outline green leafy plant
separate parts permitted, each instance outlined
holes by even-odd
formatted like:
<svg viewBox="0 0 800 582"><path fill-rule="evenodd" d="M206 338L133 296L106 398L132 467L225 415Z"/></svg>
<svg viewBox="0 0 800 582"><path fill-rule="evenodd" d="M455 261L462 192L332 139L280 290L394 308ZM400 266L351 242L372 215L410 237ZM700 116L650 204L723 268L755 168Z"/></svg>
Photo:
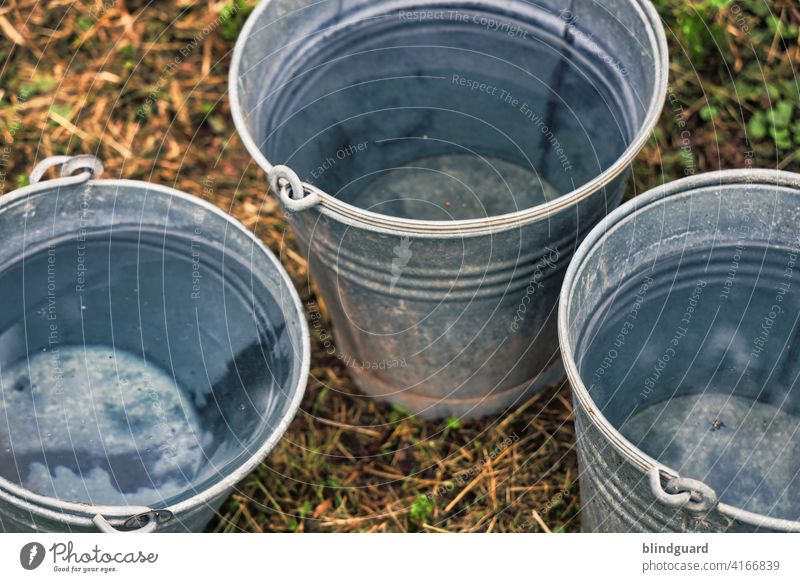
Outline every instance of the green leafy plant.
<svg viewBox="0 0 800 582"><path fill-rule="evenodd" d="M76 21L77 23L82 29L87 30L93 26L93 20L87 16L79 16Z"/></svg>
<svg viewBox="0 0 800 582"><path fill-rule="evenodd" d="M748 123L748 132L751 139L759 141L769 136L777 149L788 150L800 144L800 120L794 120L795 104L790 101L783 99L776 102L771 110L759 110L754 113Z"/></svg>
<svg viewBox="0 0 800 582"><path fill-rule="evenodd" d="M432 514L434 507L434 502L424 495L419 495L412 504L410 512L410 516L412 520L420 525L427 522L427 517Z"/></svg>
<svg viewBox="0 0 800 582"><path fill-rule="evenodd" d="M394 423L403 420L414 420L413 414L409 410L405 408L400 405L394 404L390 413L390 422Z"/></svg>
<svg viewBox="0 0 800 582"><path fill-rule="evenodd" d="M235 42L247 18L252 11L254 6L243 0L234 0L221 11L220 16L222 22L221 35L226 41Z"/></svg>
<svg viewBox="0 0 800 582"><path fill-rule="evenodd" d="M21 93L23 93L29 97L33 95L42 94L46 94L52 91L56 86L58 82L54 76L46 74L36 76L21 84L19 88Z"/></svg>
<svg viewBox="0 0 800 582"><path fill-rule="evenodd" d="M716 15L722 10L728 8L734 0L698 0L690 2L676 4L670 0L658 0L656 4L660 13L670 12L675 23L673 30L681 37L681 44L687 48L691 58L700 64L708 53L724 35L725 27L715 19Z"/></svg>
<svg viewBox="0 0 800 582"><path fill-rule="evenodd" d="M299 509L297 519L291 519L288 524L287 528L292 532L296 532L301 523L306 519L307 515L311 512L313 508L310 502L305 500Z"/></svg>
<svg viewBox="0 0 800 582"><path fill-rule="evenodd" d="M461 424L459 419L455 417L451 416L446 420L446 426L447 430L457 430L461 428Z"/></svg>

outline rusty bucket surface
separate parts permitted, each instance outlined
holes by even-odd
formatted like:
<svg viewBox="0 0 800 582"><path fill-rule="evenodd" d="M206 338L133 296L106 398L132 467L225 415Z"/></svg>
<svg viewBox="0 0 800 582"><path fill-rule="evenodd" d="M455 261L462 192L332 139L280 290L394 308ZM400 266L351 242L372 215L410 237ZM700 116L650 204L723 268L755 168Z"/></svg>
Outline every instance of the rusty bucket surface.
<svg viewBox="0 0 800 582"><path fill-rule="evenodd" d="M700 175L670 183L631 200L594 228L578 250L567 272L560 303L559 328L563 358L573 389L584 530L612 532L709 531L800 531L800 284L800 175L777 171L737 170Z"/></svg>
<svg viewBox="0 0 800 582"><path fill-rule="evenodd" d="M477 416L505 409L562 377L554 311L564 271L579 239L621 200L630 164L656 122L666 94L667 54L664 32L651 3L642 0L529 3L521 0L463 0L449 3L429 0L270 0L261 3L250 16L236 45L230 76L231 107L238 132L253 158L266 172L282 204L334 323L333 337L315 310L311 330L325 350L341 359L365 394L394 402L424 417Z"/></svg>
<svg viewBox="0 0 800 582"><path fill-rule="evenodd" d="M0 287L4 301L0 321L0 531L201 531L231 491L265 456L282 436L300 403L309 365L308 331L299 298L277 259L243 226L218 209L194 196L147 182L99 179L103 166L92 156L59 157L45 159L31 174L31 185L0 198L0 229L4 234L0 255ZM55 165L63 168L61 177L43 181L44 172Z"/></svg>

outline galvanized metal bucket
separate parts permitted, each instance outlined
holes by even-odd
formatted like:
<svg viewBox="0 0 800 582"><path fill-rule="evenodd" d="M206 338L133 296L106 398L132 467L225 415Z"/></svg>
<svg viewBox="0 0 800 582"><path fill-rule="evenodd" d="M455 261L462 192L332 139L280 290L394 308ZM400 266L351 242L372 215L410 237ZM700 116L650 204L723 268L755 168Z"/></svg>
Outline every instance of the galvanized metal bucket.
<svg viewBox="0 0 800 582"><path fill-rule="evenodd" d="M798 384L800 339L800 175L764 170L738 170L706 174L679 180L639 196L612 213L592 231L576 253L566 275L558 316L561 347L574 398L582 503L582 526L585 531L800 531L800 388Z"/></svg>
<svg viewBox="0 0 800 582"><path fill-rule="evenodd" d="M508 0L271 0L260 3L248 20L235 49L230 76L231 107L238 132L253 158L267 174L309 263L335 327L335 342L317 317L314 331L329 353L341 358L364 393L399 404L422 417L477 416L506 408L563 376L557 345L555 307L563 274L578 240L621 200L630 163L644 144L662 109L667 83L667 52L664 32L653 6L645 0L564 2Z"/></svg>
<svg viewBox="0 0 800 582"><path fill-rule="evenodd" d="M31 174L31 184L0 199L0 286L3 296L0 337L0 531L200 531L239 480L260 463L284 433L302 398L309 366L310 340L300 300L277 259L239 223L205 201L166 187L138 181L98 179L103 166L93 156L59 157L45 159ZM60 165L62 178L40 181L47 169Z"/></svg>

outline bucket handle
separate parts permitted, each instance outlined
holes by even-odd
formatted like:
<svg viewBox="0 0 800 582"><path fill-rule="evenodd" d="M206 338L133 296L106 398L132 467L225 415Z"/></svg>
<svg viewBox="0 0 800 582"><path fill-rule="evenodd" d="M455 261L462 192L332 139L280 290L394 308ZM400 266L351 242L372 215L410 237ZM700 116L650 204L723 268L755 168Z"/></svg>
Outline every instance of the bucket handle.
<svg viewBox="0 0 800 582"><path fill-rule="evenodd" d="M98 177L103 173L104 169L102 162L96 157L91 155L82 155L74 156L59 155L47 157L37 164L32 170L29 175L29 180L30 184L37 184L42 181L44 174L53 167L60 167L60 179L73 177L76 178L80 177L82 179L76 182L74 178L69 181L70 185L82 183L94 177ZM56 182L57 180L48 180L48 182Z"/></svg>
<svg viewBox="0 0 800 582"><path fill-rule="evenodd" d="M151 533L155 531L160 524L165 523L173 518L173 513L167 510L153 510L135 515L126 520L120 529L113 526L106 518L99 514L95 515L92 521L101 533Z"/></svg>
<svg viewBox="0 0 800 582"><path fill-rule="evenodd" d="M278 195L285 208L290 211L295 212L302 211L317 205L320 201L319 195L315 192L306 192L302 182L294 171L286 166L280 165L275 165L270 171L268 177L269 183L272 191Z"/></svg>
<svg viewBox="0 0 800 582"><path fill-rule="evenodd" d="M717 493L710 487L701 481L670 474L654 465L648 472L648 477L651 489L657 500L663 504L673 508L681 508L693 513L706 513L714 509L719 503Z"/></svg>

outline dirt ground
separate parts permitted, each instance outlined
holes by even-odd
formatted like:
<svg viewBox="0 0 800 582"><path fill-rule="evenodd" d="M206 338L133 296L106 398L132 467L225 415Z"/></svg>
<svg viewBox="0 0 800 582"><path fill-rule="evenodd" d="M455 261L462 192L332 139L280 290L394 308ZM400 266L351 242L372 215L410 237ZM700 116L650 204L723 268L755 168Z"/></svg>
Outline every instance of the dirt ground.
<svg viewBox="0 0 800 582"><path fill-rule="evenodd" d="M278 254L306 303L316 300L313 284L274 196L266 195L265 178L247 154L233 128L227 96L227 75L234 41L253 2L124 1L0 0L0 171L0 194L25 185L32 164L48 155L92 153L105 161L107 176L155 181L201 196L238 218ZM359 396L341 362L323 351L315 334L311 376L302 406L283 441L226 502L209 531L393 531L570 532L579 530L580 507L569 386L556 386L505 416L472 421L427 422L408 417L401 411ZM629 190L631 196L676 177L720 168L763 167L800 171L800 123L797 118L800 10L794 0L759 2L660 0L656 3L667 30L671 53L669 97L659 126L637 161Z"/></svg>

